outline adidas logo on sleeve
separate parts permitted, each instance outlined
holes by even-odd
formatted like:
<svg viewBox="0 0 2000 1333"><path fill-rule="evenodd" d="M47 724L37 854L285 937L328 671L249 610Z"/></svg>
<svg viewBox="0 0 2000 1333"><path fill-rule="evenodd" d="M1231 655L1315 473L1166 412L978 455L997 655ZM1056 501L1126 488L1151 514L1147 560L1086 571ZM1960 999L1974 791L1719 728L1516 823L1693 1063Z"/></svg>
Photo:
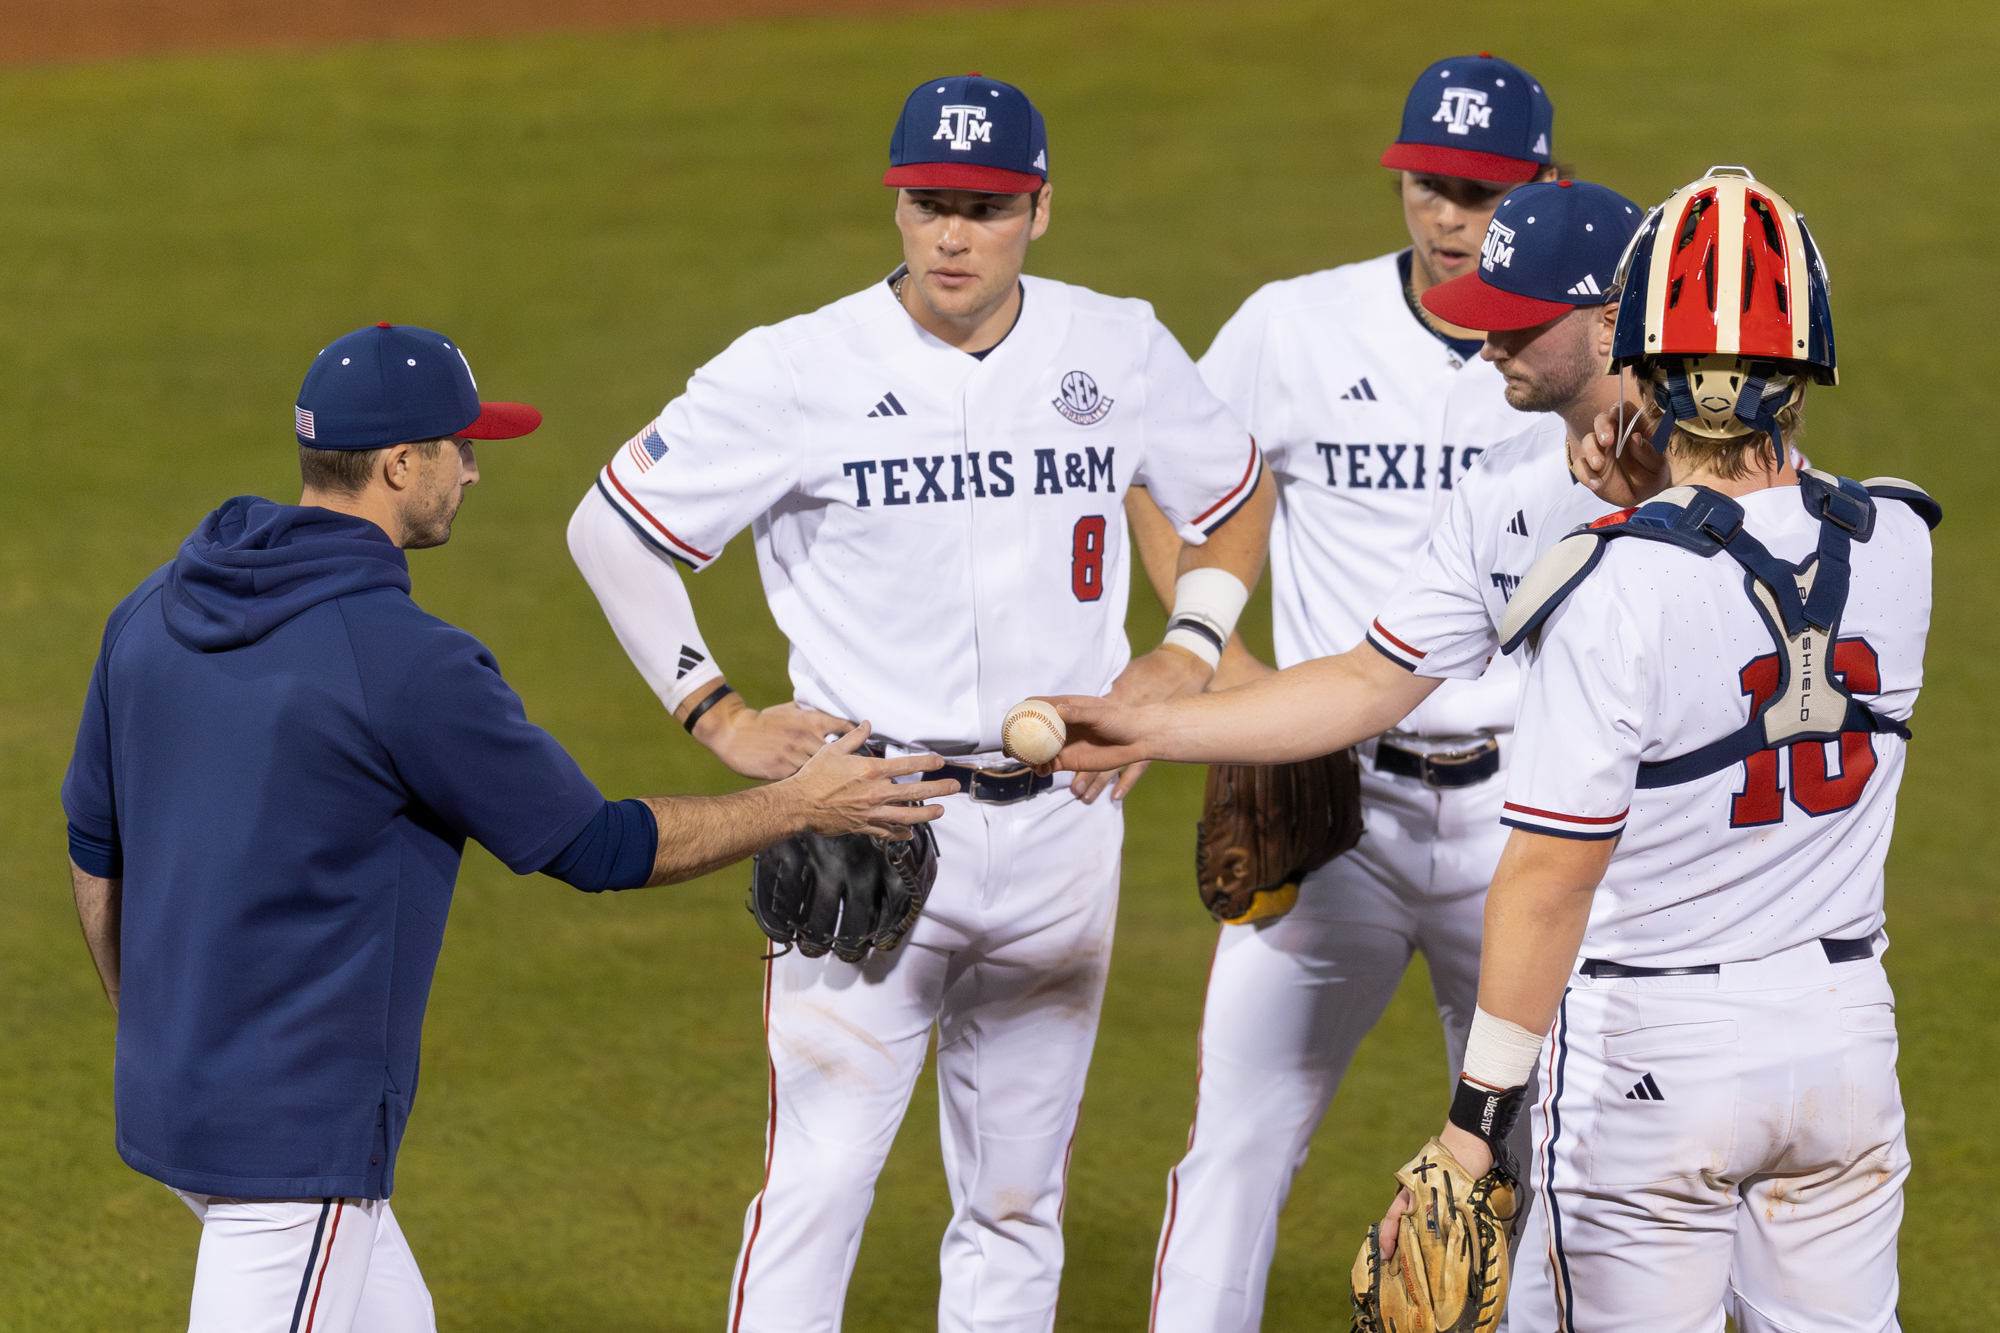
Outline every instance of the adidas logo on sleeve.
<svg viewBox="0 0 2000 1333"><path fill-rule="evenodd" d="M683 678L692 670L706 660L705 655L690 645L683 645L681 649L676 676L677 680Z"/></svg>

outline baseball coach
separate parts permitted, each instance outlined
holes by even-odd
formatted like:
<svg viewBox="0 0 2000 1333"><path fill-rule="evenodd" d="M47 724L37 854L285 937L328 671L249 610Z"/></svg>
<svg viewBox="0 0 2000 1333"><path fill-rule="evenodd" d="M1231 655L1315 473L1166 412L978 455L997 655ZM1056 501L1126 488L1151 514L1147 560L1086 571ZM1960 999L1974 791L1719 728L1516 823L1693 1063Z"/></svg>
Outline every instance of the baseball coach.
<svg viewBox="0 0 2000 1333"><path fill-rule="evenodd" d="M297 506L241 495L222 504L109 617L63 792L79 917L119 1023L114 1077L118 1152L131 1167L172 1187L203 1221L190 1329L234 1333L416 1333L434 1328L431 1299L389 1207L395 1162L417 1086L420 1028L465 840L474 837L517 873L543 872L589 892L661 884L697 876L805 829L895 837L940 812L915 802L956 791L954 782L891 783L937 765L934 755L875 761L856 754L866 725L829 744L787 780L724 796L607 800L551 736L531 723L483 644L412 602L405 550L443 544L467 487L479 479L473 442L528 435L542 416L525 404L482 403L462 351L432 330L382 324L341 337L314 360L295 410L304 492Z"/></svg>

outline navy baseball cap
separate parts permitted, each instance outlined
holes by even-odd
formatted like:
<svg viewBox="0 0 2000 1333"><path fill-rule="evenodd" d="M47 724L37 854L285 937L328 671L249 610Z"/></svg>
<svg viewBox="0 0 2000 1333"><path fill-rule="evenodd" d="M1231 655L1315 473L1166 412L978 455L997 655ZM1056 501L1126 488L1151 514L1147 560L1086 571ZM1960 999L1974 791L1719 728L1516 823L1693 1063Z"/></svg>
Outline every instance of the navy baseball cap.
<svg viewBox="0 0 2000 1333"><path fill-rule="evenodd" d="M1043 118L1024 93L1011 85L974 74L929 80L909 94L891 139L890 166L883 179L885 186L923 189L953 189L1012 194L1037 192L1048 177L1046 133Z"/></svg>
<svg viewBox="0 0 2000 1333"><path fill-rule="evenodd" d="M1565 180L1525 185L1510 192L1495 211L1482 244L1479 266L1470 273L1427 290L1420 299L1427 310L1452 324L1476 330L1509 330L1531 327L1559 317L1578 306L1600 305L1611 299L1612 281L1627 245L1643 221L1643 210L1615 191L1588 182Z"/></svg>
<svg viewBox="0 0 2000 1333"><path fill-rule="evenodd" d="M1538 81L1513 63L1482 53L1443 60L1427 68L1414 84L1405 105L1399 138L1381 157L1383 167L1486 181L1529 181L1551 162L1553 107Z"/></svg>
<svg viewBox="0 0 2000 1333"><path fill-rule="evenodd" d="M508 402L482 402L464 354L441 334L423 328L382 323L349 333L322 350L307 373L295 409L295 428L300 445L326 450L368 450L404 443L454 436L476 439L503 439L524 436L540 426L542 414L532 406Z"/></svg>

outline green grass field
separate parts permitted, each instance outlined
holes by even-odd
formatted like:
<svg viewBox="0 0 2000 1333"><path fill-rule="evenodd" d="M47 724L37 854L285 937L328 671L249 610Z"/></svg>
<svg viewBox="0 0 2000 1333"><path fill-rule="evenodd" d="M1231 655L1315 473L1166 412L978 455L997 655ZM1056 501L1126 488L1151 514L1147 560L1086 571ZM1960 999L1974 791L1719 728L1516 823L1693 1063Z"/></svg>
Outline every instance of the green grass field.
<svg viewBox="0 0 2000 1333"><path fill-rule="evenodd" d="M1700 14L1566 1L1441 18L1367 2L1132 6L470 42L0 71L0 451L0 1081L0 1330L180 1328L199 1229L175 1199L116 1159L109 1102L112 1024L73 924L57 791L103 615L218 501L238 492L296 496L289 407L310 357L335 334L380 318L444 328L470 349L488 394L537 402L550 423L531 443L493 445L452 545L412 561L418 600L488 641L529 706L609 793L729 789L736 781L672 725L624 659L562 546L563 523L600 462L742 329L816 307L885 273L898 257L879 175L894 110L917 78L971 67L1024 84L1048 114L1058 189L1054 229L1029 259L1034 271L1149 300L1194 353L1257 284L1395 248L1402 224L1377 160L1412 74L1439 55L1487 47L1532 67L1557 100L1558 150L1584 174L1651 203L1713 162L1748 162L1808 213L1832 267L1845 385L1815 396L1808 448L1837 471L1911 475L1944 499L1931 664L1889 881L1913 1156L1902 1312L1910 1330L1990 1329L2000 1317L2000 1169L1976 1126L2000 1097L1993 743L2000 543L1994 528L1994 167L2000 9L1942 4L1780 3ZM522 881L470 851L430 1012L424 1082L399 1173L398 1208L450 1331L714 1329L745 1205L761 1177L760 936L742 908L743 868L683 888L590 899L540 877ZM1197 773L1157 770L1132 798L1122 933L1072 1176L1063 1329L1138 1328L1166 1173L1184 1141L1209 925L1190 888ZM1359 1057L1286 1213L1267 1327L1343 1325L1346 1264L1390 1172L1442 1112L1442 1049L1419 968ZM922 1329L934 1319L936 1241L946 1216L931 1091L923 1083L879 1192L848 1308L851 1330ZM753 703L781 698L784 659L743 542L692 588L713 648ZM1135 642L1153 642L1161 620L1149 597L1132 612Z"/></svg>

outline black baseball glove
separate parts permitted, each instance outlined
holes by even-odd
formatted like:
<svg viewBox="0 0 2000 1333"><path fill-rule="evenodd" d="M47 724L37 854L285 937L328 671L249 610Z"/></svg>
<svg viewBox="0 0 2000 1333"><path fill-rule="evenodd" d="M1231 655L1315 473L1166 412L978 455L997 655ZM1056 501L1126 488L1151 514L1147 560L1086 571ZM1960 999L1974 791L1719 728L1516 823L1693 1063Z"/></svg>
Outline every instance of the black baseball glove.
<svg viewBox="0 0 2000 1333"><path fill-rule="evenodd" d="M871 949L892 950L915 923L934 883L937 867L937 842L927 825L917 824L908 840L886 840L863 834L825 836L808 831L772 845L754 857L748 908L765 934L782 947L796 946L807 958L831 953L848 963L862 963Z"/></svg>

